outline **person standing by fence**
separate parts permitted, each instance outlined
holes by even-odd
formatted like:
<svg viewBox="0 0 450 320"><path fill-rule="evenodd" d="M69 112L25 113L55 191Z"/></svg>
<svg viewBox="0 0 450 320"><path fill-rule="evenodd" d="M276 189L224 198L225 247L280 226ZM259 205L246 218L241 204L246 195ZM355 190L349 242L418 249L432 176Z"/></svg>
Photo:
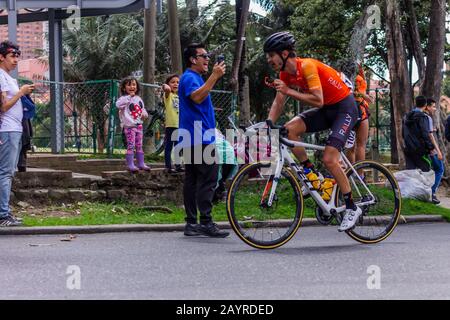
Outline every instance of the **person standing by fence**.
<svg viewBox="0 0 450 320"><path fill-rule="evenodd" d="M364 74L363 66L359 65L359 70L355 80L355 87L354 94L360 113L360 119L355 126L354 129L356 132L356 142L354 146L348 150L347 156L349 160L353 163L357 161L365 160L365 155L369 132L369 115L370 117L369 105L372 101L370 97L367 94L367 83ZM362 170L359 174L363 174Z"/></svg>
<svg viewBox="0 0 450 320"><path fill-rule="evenodd" d="M132 77L129 77L122 80L120 87L121 97L117 100L116 105L119 110L119 116L127 141L127 147L126 160L129 172L136 172L140 169L146 171L150 171L150 167L146 166L144 161L143 142L143 120L149 116L145 108L142 100L138 95L140 91L140 86L138 80ZM134 164L134 154L136 150L137 168Z"/></svg>
<svg viewBox="0 0 450 320"><path fill-rule="evenodd" d="M5 41L0 44L0 89L1 93L0 110L0 227L22 225L20 220L12 215L9 205L12 184L12 180L18 161L21 148L22 131L23 107L21 101L22 96L33 93L34 85L24 85L19 90L18 81L10 76L10 72L17 67L19 58L21 53L18 46L9 41Z"/></svg>
<svg viewBox="0 0 450 320"><path fill-rule="evenodd" d="M172 151L177 141L172 139L172 134L178 129L179 123L179 100L178 93L179 77L176 73L172 75L168 76L165 82L162 87L163 90L165 111L165 147L164 151L165 159L165 167L168 173L175 173L184 171L179 163L175 165L175 171L172 167L172 161L171 157Z"/></svg>

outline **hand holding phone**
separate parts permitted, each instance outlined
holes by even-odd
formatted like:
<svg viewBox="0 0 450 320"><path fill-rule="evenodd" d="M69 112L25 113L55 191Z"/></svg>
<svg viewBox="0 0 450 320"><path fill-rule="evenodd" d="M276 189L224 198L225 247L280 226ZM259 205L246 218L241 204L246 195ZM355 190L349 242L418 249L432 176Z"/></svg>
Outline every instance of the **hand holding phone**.
<svg viewBox="0 0 450 320"><path fill-rule="evenodd" d="M223 54L219 54L221 55L218 55L216 60L217 64L219 64L225 60L225 58Z"/></svg>

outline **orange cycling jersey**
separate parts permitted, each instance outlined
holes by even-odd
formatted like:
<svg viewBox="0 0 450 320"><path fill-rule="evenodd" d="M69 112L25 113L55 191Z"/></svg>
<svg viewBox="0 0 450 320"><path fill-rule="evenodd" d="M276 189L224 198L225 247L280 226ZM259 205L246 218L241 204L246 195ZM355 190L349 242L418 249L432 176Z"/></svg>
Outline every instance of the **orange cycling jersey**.
<svg viewBox="0 0 450 320"><path fill-rule="evenodd" d="M355 97L356 101L360 102L364 101L363 95L365 95L367 90L367 83L364 78L360 75L357 75L355 81Z"/></svg>
<svg viewBox="0 0 450 320"><path fill-rule="evenodd" d="M351 90L343 81L340 77L337 71L325 64L317 60L308 58L303 59L301 58L296 58L297 64L297 75L292 75L283 71L280 72L280 80L281 80L291 87L296 87L300 89L305 93L309 93L312 90L317 89L322 90L323 93L324 105L333 105L343 100L351 94Z"/></svg>

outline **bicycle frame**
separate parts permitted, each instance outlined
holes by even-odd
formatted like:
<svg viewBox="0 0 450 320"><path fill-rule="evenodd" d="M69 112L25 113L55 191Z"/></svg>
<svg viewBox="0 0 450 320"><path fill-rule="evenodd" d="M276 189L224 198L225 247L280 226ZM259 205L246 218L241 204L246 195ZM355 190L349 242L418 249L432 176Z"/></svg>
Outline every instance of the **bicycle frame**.
<svg viewBox="0 0 450 320"><path fill-rule="evenodd" d="M326 147L301 142L293 141L282 138L280 140L279 153L280 155L277 160L276 167L269 197L267 203L269 207L272 205L276 191L277 184L281 175L282 169L285 164L292 168L297 175L297 177L301 184L307 191L322 210L325 215L329 216L338 214L344 212L346 208L345 206L336 207L334 204L336 201L338 184L334 184L331 198L327 203L313 186L311 182L305 175L301 166L297 165L288 151L288 147L284 144L287 143L297 147L303 147L306 149L324 151ZM343 152L339 153L347 169L350 168L370 195L372 199L369 201L365 201L355 204L361 206L373 204L375 203L375 198L365 183L354 168ZM353 177L350 177L351 183L357 188Z"/></svg>

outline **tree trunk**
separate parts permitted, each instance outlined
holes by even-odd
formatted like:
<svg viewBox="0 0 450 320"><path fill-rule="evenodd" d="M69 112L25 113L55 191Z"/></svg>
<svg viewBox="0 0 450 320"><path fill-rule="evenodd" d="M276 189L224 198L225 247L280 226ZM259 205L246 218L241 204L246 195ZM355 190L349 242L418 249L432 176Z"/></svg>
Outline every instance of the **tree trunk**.
<svg viewBox="0 0 450 320"><path fill-rule="evenodd" d="M232 91L236 94L238 94L240 107L240 123L244 125L248 123L250 116L250 104L248 100L249 92L245 93L245 87L248 91L249 86L244 83L240 83L239 79L244 80L244 72L246 68L245 59L245 29L248 19L250 0L236 0L236 21L237 25L235 54L234 57L231 75L231 83Z"/></svg>
<svg viewBox="0 0 450 320"><path fill-rule="evenodd" d="M418 69L418 74L419 78L418 83L419 88L421 88L425 77L425 60L423 51L421 45L421 40L419 32L417 18L416 13L414 7L414 0L404 0L406 12L408 17L407 24L407 33L410 38L410 49L413 56L416 62Z"/></svg>
<svg viewBox="0 0 450 320"><path fill-rule="evenodd" d="M349 67L353 64L362 62L364 56L364 52L368 41L368 36L371 30L368 24L368 20L371 16L368 8L376 2L373 0L368 2L366 7L365 7L361 16L355 24L352 31L352 35L350 41L348 45L348 51L347 56L342 64L341 71L342 71L349 76L353 84L356 77L357 72L357 68Z"/></svg>
<svg viewBox="0 0 450 320"><path fill-rule="evenodd" d="M391 94L394 112L392 116L394 117L397 144L398 160L401 167L405 166L405 159L402 147L403 146L402 127L402 116L411 108L412 102L411 84L409 80L406 53L404 47L404 41L400 21L398 1L394 0L386 0L386 43L388 54L388 63L390 75L390 84Z"/></svg>
<svg viewBox="0 0 450 320"><path fill-rule="evenodd" d="M444 53L446 40L445 27L446 4L444 0L433 0L431 6L429 30L429 36L427 52L427 66L422 90L422 94L428 97L434 98L436 101L437 112L434 120L439 133L438 137L438 144L443 154L448 156L445 142L444 131L445 127L446 111L440 108L440 99L442 86L444 62ZM449 161L448 157L444 157L444 162L447 175L449 171Z"/></svg>
<svg viewBox="0 0 450 320"><path fill-rule="evenodd" d="M170 48L171 64L171 71L180 75L182 74L182 65L181 48L180 35L178 14L177 5L177 0L167 0L168 10L169 37Z"/></svg>
<svg viewBox="0 0 450 320"><path fill-rule="evenodd" d="M144 41L143 64L143 79L144 83L155 83L155 63L156 41L156 22L157 18L156 11L156 0L151 0L150 7L149 9L144 9ZM154 110L155 106L155 97L152 91L147 88L143 88L143 99L147 109ZM150 139L144 136L144 141L143 145L145 153L150 153L154 151L154 138ZM148 121L145 122L145 128L148 124Z"/></svg>
<svg viewBox="0 0 450 320"><path fill-rule="evenodd" d="M238 97L240 105L239 122L241 125L248 126L251 117L250 110L251 107L250 102L250 91L249 78L246 59L247 54L246 53L246 45L244 42L243 46L240 67L238 79L239 86L238 93Z"/></svg>
<svg viewBox="0 0 450 320"><path fill-rule="evenodd" d="M397 142L396 134L396 130L391 129L390 131L390 135L391 159L391 163L399 163L398 153ZM393 106L392 97L391 97L389 102L390 114L392 115L394 114L394 110ZM396 128L395 120L393 116L391 116L390 119L390 128Z"/></svg>
<svg viewBox="0 0 450 320"><path fill-rule="evenodd" d="M185 0L185 2L189 17L189 20L191 23L195 21L198 17L199 13L198 4L198 0Z"/></svg>

